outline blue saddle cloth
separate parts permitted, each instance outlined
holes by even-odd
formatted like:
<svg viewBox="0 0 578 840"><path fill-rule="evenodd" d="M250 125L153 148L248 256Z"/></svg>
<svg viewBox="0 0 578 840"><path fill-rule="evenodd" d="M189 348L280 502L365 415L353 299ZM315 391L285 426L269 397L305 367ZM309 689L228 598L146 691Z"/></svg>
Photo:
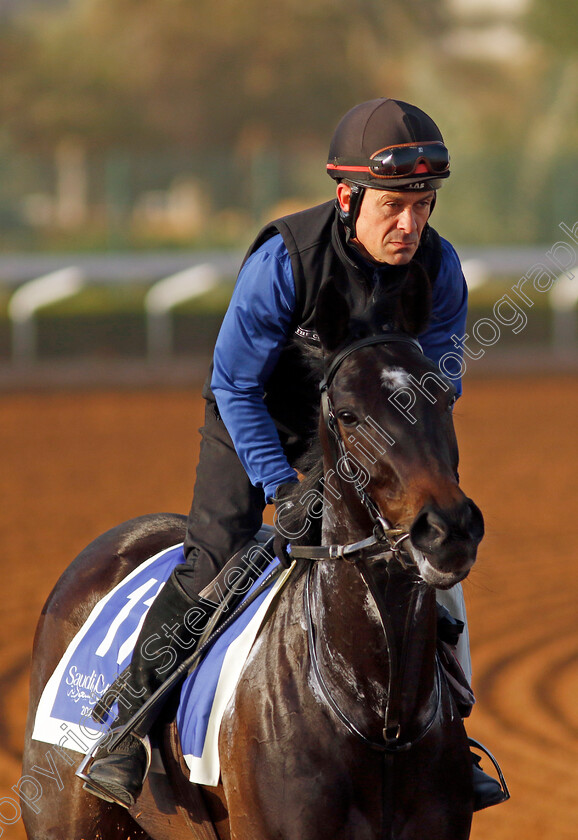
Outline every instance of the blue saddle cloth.
<svg viewBox="0 0 578 840"><path fill-rule="evenodd" d="M183 561L182 544L170 548L149 559L130 574L95 606L86 622L72 641L44 690L37 712L33 738L86 753L116 718L116 703L104 723L99 725L90 718L94 705L129 662L147 611L176 565ZM207 784L217 784L219 775L217 740L221 716L233 692L247 656L271 601L287 577L287 572L258 597L216 641L195 671L187 677L182 686L177 721L183 753L191 771L191 781ZM275 558L253 585L245 597L256 589L280 562Z"/></svg>

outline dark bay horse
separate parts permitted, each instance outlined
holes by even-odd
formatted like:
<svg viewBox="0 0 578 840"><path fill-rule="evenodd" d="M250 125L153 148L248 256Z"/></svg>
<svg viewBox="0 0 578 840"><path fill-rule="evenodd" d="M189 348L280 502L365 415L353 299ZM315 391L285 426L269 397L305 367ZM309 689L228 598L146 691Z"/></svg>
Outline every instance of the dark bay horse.
<svg viewBox="0 0 578 840"><path fill-rule="evenodd" d="M447 589L467 577L484 531L481 513L457 485L458 451L452 423L453 386L422 353L413 337L425 328L427 289L402 293L395 318L357 323L340 293L328 287L318 329L327 360L320 423L320 468L311 468L291 502L278 510L278 528L291 538L297 566L258 636L220 729L221 782L217 788L198 788L188 782L169 708L158 728L165 773L151 772L142 795L131 812L88 795L74 774L80 756L64 748L52 753L61 783L51 785L37 771L48 763L49 745L30 739L34 718L43 688L67 646L99 599L148 556L183 539L185 519L171 514L144 517L119 526L91 543L65 572L49 598L39 623L34 648L24 774L43 783L46 794L33 807L22 806L29 840L126 840L202 838L224 840L463 840L469 837L473 807L471 761L464 727L436 656L436 588ZM307 547L307 528L322 513L322 547Z"/></svg>

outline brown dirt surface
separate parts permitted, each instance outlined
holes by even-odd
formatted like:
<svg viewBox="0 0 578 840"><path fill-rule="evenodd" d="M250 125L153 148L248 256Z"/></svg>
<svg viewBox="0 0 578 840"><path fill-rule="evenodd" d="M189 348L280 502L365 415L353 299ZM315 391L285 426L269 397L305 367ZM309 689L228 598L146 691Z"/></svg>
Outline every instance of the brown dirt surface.
<svg viewBox="0 0 578 840"><path fill-rule="evenodd" d="M478 702L468 726L469 733L487 744L501 761L511 787L512 801L474 816L473 840L575 840L578 830L578 605L576 488L578 404L575 378L525 378L514 381L502 378L469 381L455 414L461 450L461 484L485 512L487 531L478 562L465 585ZM0 510L0 560L3 586L0 650L0 827L8 840L25 838L22 824L2 824L2 798L14 796L10 788L18 782L27 699L28 664L35 624L46 597L62 570L93 537L128 518L156 511L187 512L192 491L202 408L198 395L181 389L155 392L47 392L0 394L1 505Z"/></svg>

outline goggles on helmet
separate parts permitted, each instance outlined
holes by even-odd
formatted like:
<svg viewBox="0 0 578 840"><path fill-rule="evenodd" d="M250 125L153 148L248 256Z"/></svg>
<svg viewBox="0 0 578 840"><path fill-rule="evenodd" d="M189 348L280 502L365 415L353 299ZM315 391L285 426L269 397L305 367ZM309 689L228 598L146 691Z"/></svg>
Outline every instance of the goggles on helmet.
<svg viewBox="0 0 578 840"><path fill-rule="evenodd" d="M354 176L358 174L380 179L401 178L427 173L442 177L449 172L450 159L448 149L441 141L427 141L422 143L410 143L387 147L377 152L369 159L356 161L342 158L335 158L327 164L328 173L334 177L343 172L343 177L348 178L348 173Z"/></svg>

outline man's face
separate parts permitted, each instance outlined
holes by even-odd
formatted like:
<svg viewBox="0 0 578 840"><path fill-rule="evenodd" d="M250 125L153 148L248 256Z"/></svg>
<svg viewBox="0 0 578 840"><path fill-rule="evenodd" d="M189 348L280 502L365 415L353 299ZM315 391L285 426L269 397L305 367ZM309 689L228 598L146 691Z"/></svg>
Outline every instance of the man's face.
<svg viewBox="0 0 578 840"><path fill-rule="evenodd" d="M352 240L363 255L376 262L394 265L403 265L409 263L417 250L422 232L430 214L435 191L420 192L404 192L388 191L369 188L365 190L356 224L356 238ZM338 199L344 211L348 209L351 190L348 185L341 183L337 186Z"/></svg>

